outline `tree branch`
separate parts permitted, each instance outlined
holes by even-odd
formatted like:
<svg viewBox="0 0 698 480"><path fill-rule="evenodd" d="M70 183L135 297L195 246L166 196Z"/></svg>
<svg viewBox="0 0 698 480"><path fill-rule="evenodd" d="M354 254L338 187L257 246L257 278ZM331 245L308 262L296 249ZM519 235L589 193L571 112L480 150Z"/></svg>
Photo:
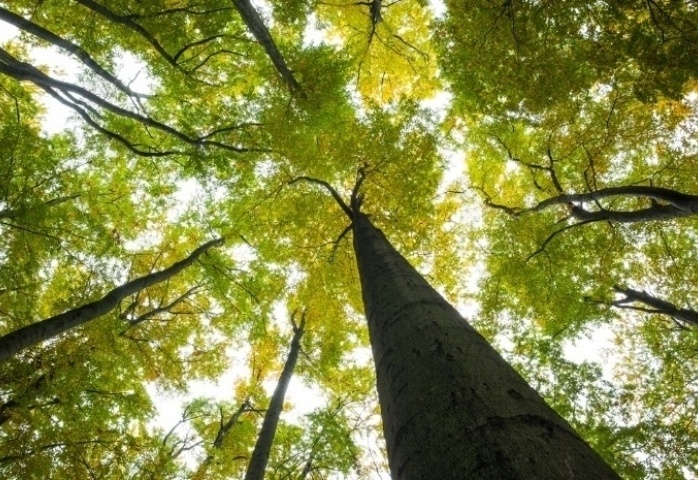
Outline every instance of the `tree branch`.
<svg viewBox="0 0 698 480"><path fill-rule="evenodd" d="M319 185L326 189L348 217L351 219L353 219L354 214L352 210L344 201L339 194L328 182L311 177L305 176L301 176L294 178L287 183L290 185L292 185L300 181L304 181L318 185Z"/></svg>
<svg viewBox="0 0 698 480"><path fill-rule="evenodd" d="M105 69L95 60L81 47L26 19L10 11L0 7L0 19L20 29L69 52L79 59L89 68L95 73L113 85L128 96L140 98L150 98L150 95L140 94L136 93Z"/></svg>
<svg viewBox="0 0 698 480"><path fill-rule="evenodd" d="M166 269L137 278L113 289L100 299L82 306L26 326L13 331L0 337L0 361L30 346L53 337L65 331L99 317L114 309L125 298L144 289L167 280L171 278L192 264L203 254L211 248L223 244L224 239L217 239L208 242L198 247L186 258L175 263Z"/></svg>

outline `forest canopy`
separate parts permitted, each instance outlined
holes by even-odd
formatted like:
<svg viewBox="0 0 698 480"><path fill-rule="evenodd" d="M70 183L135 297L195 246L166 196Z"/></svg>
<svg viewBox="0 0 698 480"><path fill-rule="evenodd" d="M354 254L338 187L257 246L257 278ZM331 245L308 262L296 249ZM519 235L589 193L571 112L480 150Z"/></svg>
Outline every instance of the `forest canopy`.
<svg viewBox="0 0 698 480"><path fill-rule="evenodd" d="M400 253L468 320L623 479L698 479L698 252L698 4L692 1L362 0L244 0L0 0L0 358L0 474L3 478L138 479L243 478L277 392L283 390L266 470L267 479L390 478L352 232L352 210L357 203ZM14 342L39 324L43 330L21 345Z"/></svg>

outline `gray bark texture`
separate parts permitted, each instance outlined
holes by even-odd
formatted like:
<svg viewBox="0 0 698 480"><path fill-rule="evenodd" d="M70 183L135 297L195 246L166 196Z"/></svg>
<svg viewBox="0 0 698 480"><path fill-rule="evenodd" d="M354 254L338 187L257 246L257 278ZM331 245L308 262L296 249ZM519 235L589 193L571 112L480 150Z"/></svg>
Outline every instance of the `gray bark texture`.
<svg viewBox="0 0 698 480"><path fill-rule="evenodd" d="M499 480L616 479L620 478L526 382L392 246L380 230L374 227L366 215L355 211L353 218L354 244L377 376L377 385L392 478L399 480Z"/></svg>
<svg viewBox="0 0 698 480"><path fill-rule="evenodd" d="M223 243L223 239L216 239L200 246L186 258L163 270L140 277L113 289L100 299L82 306L26 326L0 337L0 361L5 359L26 348L54 337L61 333L104 315L114 309L125 298L146 288L169 279L195 262L199 256L211 248Z"/></svg>
<svg viewBox="0 0 698 480"><path fill-rule="evenodd" d="M246 471L245 480L263 480L269 457L283 405L287 389L293 374L301 348L300 342L305 329L305 316L304 314L299 326L294 325L294 334L285 364L265 415L262 426Z"/></svg>

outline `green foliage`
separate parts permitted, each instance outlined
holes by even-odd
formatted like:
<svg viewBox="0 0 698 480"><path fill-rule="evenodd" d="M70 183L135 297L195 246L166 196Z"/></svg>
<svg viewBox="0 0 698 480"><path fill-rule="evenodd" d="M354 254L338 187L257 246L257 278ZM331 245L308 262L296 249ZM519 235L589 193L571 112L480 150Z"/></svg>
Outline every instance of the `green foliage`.
<svg viewBox="0 0 698 480"><path fill-rule="evenodd" d="M495 342L548 401L626 478L693 478L698 460L698 434L694 429L697 332L680 330L665 316L612 308L614 284L637 287L686 308L696 308L696 218L623 225L603 221L578 226L567 203L531 211L539 202L557 195L627 185L652 185L695 194L698 12L693 2L451 1L438 21L427 2L277 1L261 14L303 91L292 94L229 1L14 0L0 5L79 47L96 63L141 96L129 94L78 57L27 30L3 42L0 75L0 335L96 299L117 285L178 261L203 242L222 235L227 242L173 279L133 295L109 315L14 356L0 366L0 475L9 478L241 478L271 392L287 354L291 312L307 310L307 330L294 380L321 403L305 410L302 399L289 397L268 469L268 478L319 478L368 478L385 468L368 340L350 235L339 237L350 222L323 187L294 178L305 176L329 182L347 202L360 168L366 172L363 209L415 266L457 304L467 308L475 326ZM609 359L574 360L570 346L596 331L609 332ZM11 57L36 67L69 90L11 73ZM162 396L179 400L182 412L176 425L156 419ZM73 119L57 129L52 92L73 106ZM604 209L631 210L652 205L635 197L600 201ZM218 446L213 445L221 426L248 399L250 405ZM430 111L424 102L449 87L450 99ZM225 399L211 397L214 383L230 390Z"/></svg>

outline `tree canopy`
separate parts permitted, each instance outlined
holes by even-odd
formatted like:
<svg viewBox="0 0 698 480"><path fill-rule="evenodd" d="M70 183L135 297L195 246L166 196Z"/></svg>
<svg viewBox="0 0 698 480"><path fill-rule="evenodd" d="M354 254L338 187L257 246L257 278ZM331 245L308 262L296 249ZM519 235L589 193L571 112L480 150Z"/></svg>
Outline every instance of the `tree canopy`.
<svg viewBox="0 0 698 480"><path fill-rule="evenodd" d="M688 1L566 1L286 0L263 2L208 0L0 0L0 337L108 297L109 293L191 257L192 263L165 280L131 292L103 316L12 355L0 363L0 474L5 478L146 479L243 478L268 405L297 330L291 312L304 311L300 350L265 472L272 479L389 478L349 218L321 182L348 199L360 174L363 209L400 252L481 332L624 479L689 479L698 477L698 362L697 254L698 215L698 4ZM222 245L200 250L221 237Z"/></svg>

